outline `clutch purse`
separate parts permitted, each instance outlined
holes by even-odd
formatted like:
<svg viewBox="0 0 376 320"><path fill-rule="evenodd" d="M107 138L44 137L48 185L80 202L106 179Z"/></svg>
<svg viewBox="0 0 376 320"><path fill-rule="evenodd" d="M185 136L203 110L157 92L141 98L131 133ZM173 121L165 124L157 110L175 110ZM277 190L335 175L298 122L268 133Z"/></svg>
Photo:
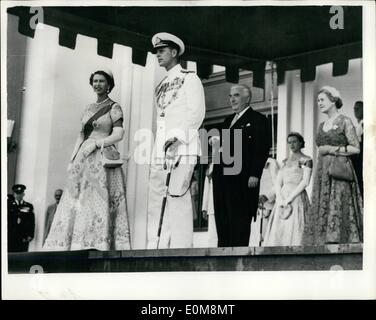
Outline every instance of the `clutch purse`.
<svg viewBox="0 0 376 320"><path fill-rule="evenodd" d="M333 158L329 167L329 176L334 179L343 181L347 181L351 182L355 179L354 178L352 167L349 158L346 156L335 155Z"/></svg>
<svg viewBox="0 0 376 320"><path fill-rule="evenodd" d="M115 168L120 167L122 166L124 162L120 157L120 153L119 153L114 145L104 148L104 146L102 142L101 150L103 167L108 168Z"/></svg>
<svg viewBox="0 0 376 320"><path fill-rule="evenodd" d="M280 207L280 211L279 216L281 219L285 220L289 218L292 212L292 207L289 203L288 205Z"/></svg>

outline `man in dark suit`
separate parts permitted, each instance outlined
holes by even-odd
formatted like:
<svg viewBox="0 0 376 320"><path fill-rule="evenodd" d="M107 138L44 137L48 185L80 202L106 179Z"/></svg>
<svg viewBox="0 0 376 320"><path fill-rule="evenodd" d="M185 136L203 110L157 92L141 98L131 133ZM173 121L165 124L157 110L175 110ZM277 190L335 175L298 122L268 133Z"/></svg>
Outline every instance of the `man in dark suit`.
<svg viewBox="0 0 376 320"><path fill-rule="evenodd" d="M250 105L251 99L251 89L245 85L234 85L231 89L229 97L232 108L235 113L225 119L220 129L220 137L213 137L210 141L213 146L217 145L220 149L219 163L214 165L213 176L213 193L218 242L218 247L239 246L248 246L249 242L251 220L257 213L259 194L260 180L265 163L267 159L270 147L270 136L266 117L252 109ZM233 163L228 163L232 154Z"/></svg>
<svg viewBox="0 0 376 320"><path fill-rule="evenodd" d="M35 224L35 218L32 204L27 202L23 200L25 194L24 192L26 188L23 184L16 184L11 188L14 194L14 198L8 198L8 252L27 252L28 250L29 242L33 240L34 236Z"/></svg>
<svg viewBox="0 0 376 320"><path fill-rule="evenodd" d="M46 213L44 228L43 245L49 233L54 217L54 216L63 193L63 190L61 189L57 189L55 192L54 197L56 202L48 206Z"/></svg>

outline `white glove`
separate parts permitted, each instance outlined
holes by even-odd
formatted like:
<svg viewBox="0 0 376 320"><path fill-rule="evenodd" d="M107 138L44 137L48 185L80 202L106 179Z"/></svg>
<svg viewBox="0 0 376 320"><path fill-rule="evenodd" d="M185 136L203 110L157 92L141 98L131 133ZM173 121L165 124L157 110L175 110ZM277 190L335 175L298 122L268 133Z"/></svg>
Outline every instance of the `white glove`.
<svg viewBox="0 0 376 320"><path fill-rule="evenodd" d="M87 143L84 147L82 153L83 151L83 156L86 158L87 157L97 148L95 142L90 142L92 143Z"/></svg>
<svg viewBox="0 0 376 320"><path fill-rule="evenodd" d="M72 168L73 164L73 163L71 160L68 165L67 172L70 172Z"/></svg>

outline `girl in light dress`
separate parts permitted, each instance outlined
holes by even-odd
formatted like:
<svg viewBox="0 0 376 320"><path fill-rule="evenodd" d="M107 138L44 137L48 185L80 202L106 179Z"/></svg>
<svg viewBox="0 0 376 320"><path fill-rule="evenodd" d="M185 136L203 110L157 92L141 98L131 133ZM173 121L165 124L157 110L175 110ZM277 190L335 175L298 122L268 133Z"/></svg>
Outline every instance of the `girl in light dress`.
<svg viewBox="0 0 376 320"><path fill-rule="evenodd" d="M275 185L276 193L276 202L270 217L265 236L264 246L298 246L302 244L302 239L304 230L305 218L309 208L309 199L305 189L309 184L312 171L312 159L308 156L302 153L301 150L305 145L304 139L298 132L292 132L288 135L287 142L291 151L291 155L283 161L281 168L278 173Z"/></svg>

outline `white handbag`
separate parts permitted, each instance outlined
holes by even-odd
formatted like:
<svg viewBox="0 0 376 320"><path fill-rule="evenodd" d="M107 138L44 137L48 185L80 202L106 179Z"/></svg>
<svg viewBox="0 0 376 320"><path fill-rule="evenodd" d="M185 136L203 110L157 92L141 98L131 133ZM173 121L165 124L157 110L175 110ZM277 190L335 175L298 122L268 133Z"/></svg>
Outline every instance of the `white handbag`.
<svg viewBox="0 0 376 320"><path fill-rule="evenodd" d="M101 149L102 161L103 167L108 168L115 168L120 167L122 166L124 162L121 158L119 153L114 145L109 146L105 148L104 145L104 141L102 141Z"/></svg>

